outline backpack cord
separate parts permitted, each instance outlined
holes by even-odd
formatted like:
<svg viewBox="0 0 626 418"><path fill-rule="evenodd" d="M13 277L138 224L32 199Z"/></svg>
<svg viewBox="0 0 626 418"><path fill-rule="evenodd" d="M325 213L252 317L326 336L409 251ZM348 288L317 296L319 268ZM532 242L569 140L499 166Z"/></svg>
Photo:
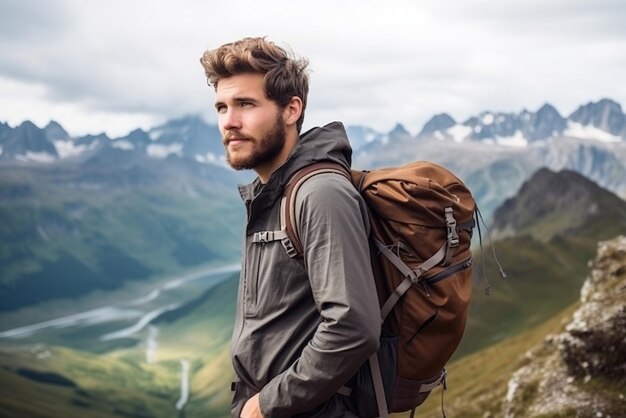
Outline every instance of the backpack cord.
<svg viewBox="0 0 626 418"><path fill-rule="evenodd" d="M446 393L446 383L444 380L443 384L443 388L441 388L441 415L443 415L443 418L446 418L446 412L444 408L443 410L443 394Z"/></svg>
<svg viewBox="0 0 626 418"><path fill-rule="evenodd" d="M441 409L443 417L444 418L446 418L446 416L444 408L444 394L447 389L446 377L444 374L444 377L442 381L441 400Z"/></svg>
<svg viewBox="0 0 626 418"><path fill-rule="evenodd" d="M476 211L487 232L488 236L491 246L494 258L498 266L500 274L503 279L507 279L507 275L504 271L499 261L495 250L495 246L493 245L493 241L491 237L489 229L485 222L479 209L477 205L476 207ZM480 228L479 226L479 230L480 232Z"/></svg>
<svg viewBox="0 0 626 418"><path fill-rule="evenodd" d="M482 241L482 234L480 224L478 217L478 208L476 207L477 226L479 238L479 243L481 251L482 277L484 285L484 289L485 295L490 295L490 285L487 276L486 269L486 265Z"/></svg>

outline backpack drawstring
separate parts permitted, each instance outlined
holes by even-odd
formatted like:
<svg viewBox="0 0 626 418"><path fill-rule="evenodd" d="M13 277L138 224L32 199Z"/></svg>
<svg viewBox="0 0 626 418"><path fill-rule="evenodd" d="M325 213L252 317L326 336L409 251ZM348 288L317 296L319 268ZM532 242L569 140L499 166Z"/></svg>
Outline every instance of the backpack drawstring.
<svg viewBox="0 0 626 418"><path fill-rule="evenodd" d="M484 220L478 206L476 206L475 211L475 215L477 222L478 231L479 239L479 243L481 250L481 258L482 266L483 280L485 284L485 294L488 295L491 293L490 286L487 276L486 269L486 265L482 242L482 236L480 223L482 223L486 230L494 258L495 261L498 266L500 274L502 279L506 279L507 275L504 271L501 265L497 256L491 235L489 229Z"/></svg>

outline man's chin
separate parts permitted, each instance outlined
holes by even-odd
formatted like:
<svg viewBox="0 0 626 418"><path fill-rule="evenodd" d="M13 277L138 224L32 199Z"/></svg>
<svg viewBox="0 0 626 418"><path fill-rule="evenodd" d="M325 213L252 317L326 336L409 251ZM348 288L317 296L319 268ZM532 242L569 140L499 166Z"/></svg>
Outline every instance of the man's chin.
<svg viewBox="0 0 626 418"><path fill-rule="evenodd" d="M253 162L248 159L240 158L233 158L229 157L227 157L227 162L231 168L232 168L236 170L243 170L251 169L255 168Z"/></svg>

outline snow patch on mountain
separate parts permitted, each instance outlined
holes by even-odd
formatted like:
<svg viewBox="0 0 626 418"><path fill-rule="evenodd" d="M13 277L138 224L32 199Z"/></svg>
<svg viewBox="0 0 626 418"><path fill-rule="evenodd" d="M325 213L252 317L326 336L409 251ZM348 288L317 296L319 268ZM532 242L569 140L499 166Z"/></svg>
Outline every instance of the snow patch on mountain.
<svg viewBox="0 0 626 418"><path fill-rule="evenodd" d="M457 124L446 131L451 136L454 141L458 143L462 143L472 132L472 128L468 126L462 125Z"/></svg>
<svg viewBox="0 0 626 418"><path fill-rule="evenodd" d="M149 157L159 159L164 159L171 155L176 155L181 158L182 154L183 144L179 143L174 143L166 145L158 144L151 144L146 148L146 152Z"/></svg>
<svg viewBox="0 0 626 418"><path fill-rule="evenodd" d="M592 139L603 142L619 142L622 140L621 138L594 126L590 125L583 125L580 123L569 121L566 129L563 134L566 136L583 139Z"/></svg>
<svg viewBox="0 0 626 418"><path fill-rule="evenodd" d="M53 142L56 149L60 159L62 159L79 156L80 155L87 151L90 147L86 145L77 145L74 141L70 140L58 140Z"/></svg>
<svg viewBox="0 0 626 418"><path fill-rule="evenodd" d="M45 152L37 152L27 151L26 154L21 154L15 155L15 159L22 162L50 163L54 162L57 158L53 155Z"/></svg>
<svg viewBox="0 0 626 418"><path fill-rule="evenodd" d="M484 125L492 125L495 119L494 115L491 113L486 113L482 115L481 122Z"/></svg>
<svg viewBox="0 0 626 418"><path fill-rule="evenodd" d="M158 141L162 134L162 130L160 129L153 129L148 132L148 135L151 141Z"/></svg>
<svg viewBox="0 0 626 418"><path fill-rule="evenodd" d="M210 153L204 154L206 155L196 154L195 156L195 160L201 163L208 164L218 163L219 162L219 158L214 154L209 152Z"/></svg>
<svg viewBox="0 0 626 418"><path fill-rule="evenodd" d="M521 131L517 130L514 135L507 137L496 137L495 142L500 145L514 147L526 147L528 144L528 140L524 136Z"/></svg>
<svg viewBox="0 0 626 418"><path fill-rule="evenodd" d="M113 148L114 148L127 151L132 150L134 149L134 145L130 142L125 140L117 140L112 142L112 144Z"/></svg>

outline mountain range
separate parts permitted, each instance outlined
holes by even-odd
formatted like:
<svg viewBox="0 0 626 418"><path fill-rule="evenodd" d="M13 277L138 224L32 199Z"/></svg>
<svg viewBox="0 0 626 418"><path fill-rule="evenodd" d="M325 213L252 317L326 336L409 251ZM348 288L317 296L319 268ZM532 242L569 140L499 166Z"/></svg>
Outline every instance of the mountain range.
<svg viewBox="0 0 626 418"><path fill-rule="evenodd" d="M392 148L395 143L408 139L419 140L429 139L448 140L458 143L471 142L517 147L541 144L554 139L563 138L587 139L610 143L626 143L626 116L622 110L621 105L609 99L602 99L582 106L565 118L551 104L545 104L534 113L525 109L518 114L512 113L485 111L462 122L458 122L447 113L437 114L428 121L417 135L413 136L399 122L389 133L381 133L365 126L348 126L347 131L354 150L358 152L370 150L382 145ZM71 137L58 122L52 121L40 129L28 120L14 128L5 123L0 123L0 162L12 161L49 163L53 161L80 156L98 147L110 147L121 150L139 152L156 159L164 159L171 156L207 163L224 164L223 149L217 126L206 122L200 116L189 116L173 120L145 131L137 129L123 137L109 138L104 134Z"/></svg>
<svg viewBox="0 0 626 418"><path fill-rule="evenodd" d="M354 167L364 169L401 164L415 159L437 162L451 169L467 183L474 192L484 215L489 219L494 209L514 193L533 172L542 167L558 171L564 169L576 171L621 196L626 196L626 117L620 104L606 98L580 106L566 118L548 103L533 112L525 109L518 113L484 111L460 123L446 113L433 116L415 136L399 124L386 134L365 126L346 126L354 151ZM28 120L14 128L0 122L0 166L63 165L70 162L101 163L114 172L116 164L143 159L162 161L178 160L181 164L226 167L218 126L205 122L200 116L189 116L169 121L146 131L137 129L122 137L109 138L104 134L72 137L55 121L40 129ZM251 178L238 173L238 180Z"/></svg>

